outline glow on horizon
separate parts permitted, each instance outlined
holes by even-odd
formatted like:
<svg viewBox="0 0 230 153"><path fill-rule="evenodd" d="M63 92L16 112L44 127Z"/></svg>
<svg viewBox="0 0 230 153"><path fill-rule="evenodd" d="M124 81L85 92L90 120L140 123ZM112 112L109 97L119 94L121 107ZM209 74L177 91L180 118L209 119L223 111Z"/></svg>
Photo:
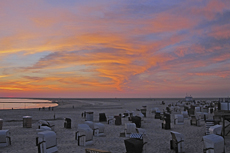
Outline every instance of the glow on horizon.
<svg viewBox="0 0 230 153"><path fill-rule="evenodd" d="M74 1L51 0L45 1L33 1L27 0L15 1L0 1L0 8L1 19L0 30L0 97L30 97L97 98L132 97L136 98L163 97L184 97L187 93L195 97L225 97L230 95L230 19L230 0L208 0L202 1L198 0L178 1L154 1L145 0L136 2L130 0L126 1L115 0L107 1L103 0L78 2Z"/></svg>

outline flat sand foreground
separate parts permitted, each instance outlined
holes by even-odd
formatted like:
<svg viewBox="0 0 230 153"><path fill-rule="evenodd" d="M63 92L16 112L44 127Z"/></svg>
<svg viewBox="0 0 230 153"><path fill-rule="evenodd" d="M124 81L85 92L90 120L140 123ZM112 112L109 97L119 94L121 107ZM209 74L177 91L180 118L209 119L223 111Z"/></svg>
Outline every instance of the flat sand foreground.
<svg viewBox="0 0 230 153"><path fill-rule="evenodd" d="M160 108L161 111L165 110L167 105L178 101L168 100L164 100L165 105L161 105L161 101L153 100L137 100L123 99L121 100L116 99L112 100L64 100L58 101L59 106L55 107L53 111L48 109L42 110L37 109L17 110L0 110L0 118L3 119L3 129L9 129L11 137L12 143L11 145L0 149L0 153L37 153L36 140L37 133L36 130L38 127L37 122L40 120L46 120L55 124L55 130L57 137L58 153L84 153L86 148L94 148L109 151L112 153L124 153L126 152L124 140L129 138L120 137L120 133L124 131L125 123L129 123L128 118L122 118L122 125L110 125L105 122L101 122L105 125L105 137L93 137L94 145L84 147L82 146L78 146L75 137L75 133L77 130L77 125L86 121L81 115L83 111L94 111L94 122L99 122L99 113L105 113L107 117L122 114L127 110L131 111L135 111L143 106L147 106L147 117L142 122L142 128L146 130L147 137L146 152L149 153L173 153L174 151L170 150L170 140L171 138L170 131L175 131L183 134L185 138L184 145L186 153L203 153L202 138L205 134L205 122L201 120L201 126L199 127L190 125L190 120L186 119L185 118L184 125L173 125L173 115L171 115L171 130L164 130L161 126L162 120L158 119L154 119L154 114L150 113L150 109L156 107ZM22 122L23 116L32 116L33 123L31 128L23 128L23 124ZM64 118L70 118L72 121L72 129L64 129ZM230 151L230 137L225 138L226 153Z"/></svg>

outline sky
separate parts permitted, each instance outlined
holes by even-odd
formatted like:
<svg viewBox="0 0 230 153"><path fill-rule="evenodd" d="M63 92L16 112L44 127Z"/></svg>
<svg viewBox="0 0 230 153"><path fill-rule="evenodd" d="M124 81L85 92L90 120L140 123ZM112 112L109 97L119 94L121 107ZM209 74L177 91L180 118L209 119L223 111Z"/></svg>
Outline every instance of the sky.
<svg viewBox="0 0 230 153"><path fill-rule="evenodd" d="M230 0L224 0L140 0L86 0L82 1L72 0L0 0L0 97L24 97L89 98L182 98L191 94L194 98L203 97L225 97L230 96Z"/></svg>

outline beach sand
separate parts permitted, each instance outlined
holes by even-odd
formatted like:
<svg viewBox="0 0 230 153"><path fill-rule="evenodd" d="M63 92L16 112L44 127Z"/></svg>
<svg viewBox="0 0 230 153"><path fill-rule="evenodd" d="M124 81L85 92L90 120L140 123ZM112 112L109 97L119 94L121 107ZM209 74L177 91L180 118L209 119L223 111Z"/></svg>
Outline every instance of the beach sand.
<svg viewBox="0 0 230 153"><path fill-rule="evenodd" d="M190 125L190 120L185 118L184 125L173 125L173 115L171 115L171 130L165 130L161 128L162 120L158 119L154 119L154 114L150 113L150 108L158 107L161 111L165 110L167 105L177 101L164 99L165 105L161 105L161 100L145 99L134 100L132 99L106 99L102 100L98 99L92 100L76 100L72 99L66 100L58 100L59 106L55 107L53 111L46 108L45 110L34 109L20 110L0 110L0 118L3 119L3 129L9 129L11 137L12 143L10 146L0 148L0 153L37 153L36 138L37 134L36 130L38 127L37 121L42 120L46 120L55 124L55 131L57 135L57 144L59 153L85 153L85 148L94 148L109 151L112 153L124 153L126 152L124 140L129 138L120 137L120 133L124 131L125 123L129 123L128 118L122 118L122 125L110 125L105 122L101 122L105 125L105 137L93 137L94 144L90 146L78 146L75 137L75 133L77 130L77 125L86 121L81 114L85 111L94 111L94 122L99 122L99 113L105 113L107 117L122 114L127 110L137 112L136 109L140 109L144 106L147 106L147 117L143 119L141 128L146 130L147 137L146 152L149 153L173 153L174 151L170 149L170 144L171 136L170 131L175 131L183 134L185 138L184 145L186 153L203 153L202 138L205 134L205 122L201 120L201 126L199 127ZM32 128L23 128L23 121L22 123L23 116L32 116ZM64 118L70 118L72 121L72 128L68 129L64 128ZM230 152L230 138L226 136L225 140L226 152Z"/></svg>

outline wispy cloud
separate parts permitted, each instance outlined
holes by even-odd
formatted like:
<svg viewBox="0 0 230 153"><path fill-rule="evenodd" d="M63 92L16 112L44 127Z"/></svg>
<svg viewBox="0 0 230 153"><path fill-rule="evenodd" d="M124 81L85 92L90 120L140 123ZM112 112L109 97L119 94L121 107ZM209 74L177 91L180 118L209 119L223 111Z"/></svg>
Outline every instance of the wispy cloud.
<svg viewBox="0 0 230 153"><path fill-rule="evenodd" d="M225 0L217 1L213 0L205 1L195 0L180 2L182 1L157 1L153 2L149 1L108 1L100 0L96 2L92 1L79 2L75 1L35 1L25 0L21 1L0 1L1 30L0 35L0 89L5 96L11 93L24 96L28 93L38 96L52 96L59 92L64 96L75 97L77 91L83 95L97 95L103 97L111 96L142 97L147 97L151 96L160 97L170 96L175 97L184 96L184 91L194 95L201 96L202 91L204 96L212 96L218 83L227 84L230 78L229 61L230 22L229 18L230 10L230 2ZM216 95L225 97L227 86L218 87Z"/></svg>

